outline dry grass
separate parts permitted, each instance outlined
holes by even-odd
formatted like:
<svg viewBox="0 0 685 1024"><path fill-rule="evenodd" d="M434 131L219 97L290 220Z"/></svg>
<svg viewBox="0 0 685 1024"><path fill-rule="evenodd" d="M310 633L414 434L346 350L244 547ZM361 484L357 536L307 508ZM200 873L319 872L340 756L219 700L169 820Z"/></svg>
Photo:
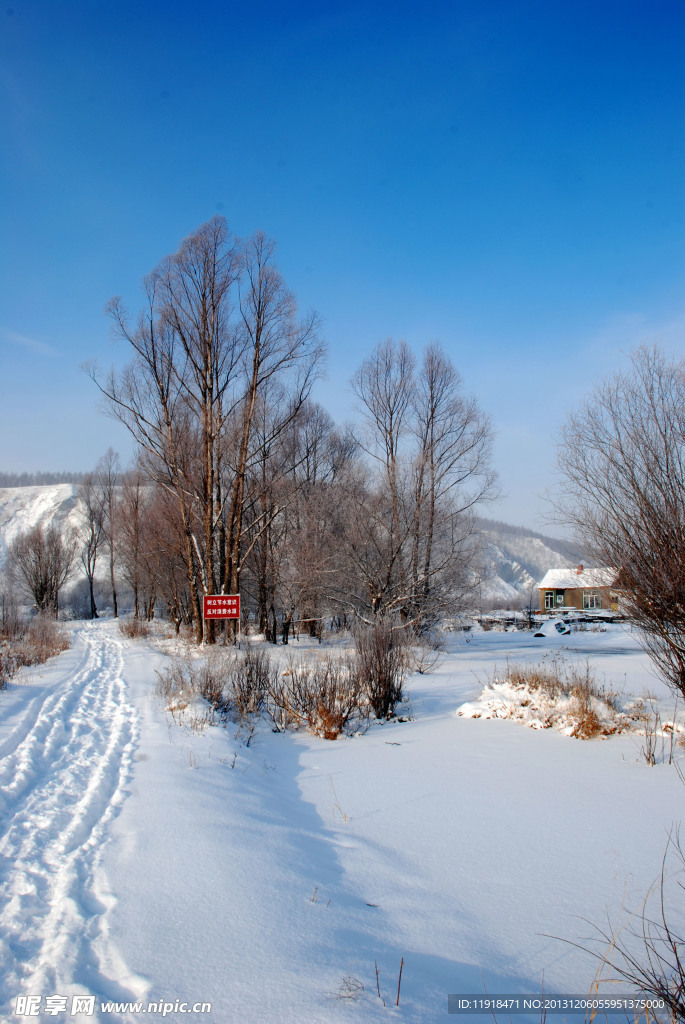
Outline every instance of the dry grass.
<svg viewBox="0 0 685 1024"><path fill-rule="evenodd" d="M677 829L669 837L662 863L661 876L650 889L639 910L632 913L624 911L615 926L595 927L595 935L589 944L568 942L593 957L599 964L592 995L596 994L600 986L627 983L628 991L641 993L648 999L662 1004L662 1010L646 1008L642 1011L635 1011L634 1021L649 1024L674 1024L685 1021L685 937L677 922L677 910L685 890L685 857Z"/></svg>
<svg viewBox="0 0 685 1024"><path fill-rule="evenodd" d="M138 618L126 618L119 620L119 628L122 634L129 639L146 638L150 635L150 624L146 621Z"/></svg>
<svg viewBox="0 0 685 1024"><path fill-rule="evenodd" d="M173 658L157 674L156 692L171 713L189 716L200 700L221 716L248 723L256 716L266 713L276 730L305 727L320 737L331 740L367 724L370 716L389 718L401 696L408 648L388 631L371 630L357 641L355 653L323 652L292 658L283 672L266 647L248 642L243 650L216 646L203 656L184 655Z"/></svg>
<svg viewBox="0 0 685 1024"><path fill-rule="evenodd" d="M70 645L68 634L59 627L55 619L46 615L38 615L29 620L12 622L11 627L0 631L0 689L6 688L13 675L22 667L44 663L51 657L67 649Z"/></svg>

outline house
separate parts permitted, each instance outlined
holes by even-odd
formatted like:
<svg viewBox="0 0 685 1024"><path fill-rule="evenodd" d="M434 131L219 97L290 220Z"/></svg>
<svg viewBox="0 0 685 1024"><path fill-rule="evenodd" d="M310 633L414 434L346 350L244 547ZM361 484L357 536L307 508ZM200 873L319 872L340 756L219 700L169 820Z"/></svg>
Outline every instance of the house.
<svg viewBox="0 0 685 1024"><path fill-rule="evenodd" d="M597 568L585 569L582 564L574 568L562 568L549 570L538 585L540 597L540 612L546 612L576 610L595 611L600 610L618 612L619 592L617 588L618 570L613 568Z"/></svg>

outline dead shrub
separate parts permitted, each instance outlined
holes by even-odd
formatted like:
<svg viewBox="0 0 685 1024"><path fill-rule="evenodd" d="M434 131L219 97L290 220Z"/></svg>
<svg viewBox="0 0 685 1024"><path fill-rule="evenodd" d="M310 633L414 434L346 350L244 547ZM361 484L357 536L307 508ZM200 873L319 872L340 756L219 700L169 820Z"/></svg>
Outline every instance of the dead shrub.
<svg viewBox="0 0 685 1024"><path fill-rule="evenodd" d="M133 618L121 619L119 622L119 628L122 634L129 639L147 638L150 634L150 627L149 622L139 618Z"/></svg>
<svg viewBox="0 0 685 1024"><path fill-rule="evenodd" d="M157 671L156 695L162 699L169 710L183 710L198 697L204 699L212 709L224 714L229 708L229 700L225 692L226 674L225 656L213 651L207 659L198 659L178 657L171 659L168 665Z"/></svg>
<svg viewBox="0 0 685 1024"><path fill-rule="evenodd" d="M157 672L156 694L163 699L167 707L174 709L188 706L197 696L206 701L214 711L222 715L234 714L241 719L259 713L263 708L274 674L267 651L248 647L244 652L233 649L215 648L204 658L177 657L170 660L169 664Z"/></svg>
<svg viewBox="0 0 685 1024"><path fill-rule="evenodd" d="M196 692L194 685L195 675L188 660L179 657L170 659L169 663L161 669L156 670L157 682L155 686L155 695L161 699L167 707L183 704L184 707L192 700Z"/></svg>
<svg viewBox="0 0 685 1024"><path fill-rule="evenodd" d="M229 673L229 656L217 650L213 650L207 658L199 662L195 670L192 684L195 691L216 711L223 714L229 710L230 704L230 698L226 692Z"/></svg>
<svg viewBox="0 0 685 1024"><path fill-rule="evenodd" d="M595 926L595 937L591 944L569 943L589 954L599 963L594 989L605 983L614 984L620 979L647 998L663 1001L663 1010L645 1009L644 1014L646 1022L674 1024L685 1019L685 936L675 928L673 907L680 903L685 889L685 857L677 829L669 838L663 859L660 878L653 885L643 903L641 910L618 922L615 928Z"/></svg>
<svg viewBox="0 0 685 1024"><path fill-rule="evenodd" d="M407 666L408 670L422 675L431 673L435 669L446 649L444 639L435 631L417 636L413 636L407 643Z"/></svg>
<svg viewBox="0 0 685 1024"><path fill-rule="evenodd" d="M241 671L234 671L231 677L232 698L238 713L241 717L257 713L262 710L275 672L268 650L248 643L243 653Z"/></svg>
<svg viewBox="0 0 685 1024"><path fill-rule="evenodd" d="M368 704L353 659L329 654L314 660L292 659L284 673L273 677L269 686L267 709L277 729L284 729L294 725L307 725L315 734L327 739L335 739L354 720L368 717Z"/></svg>
<svg viewBox="0 0 685 1024"><path fill-rule="evenodd" d="M685 745L685 733L682 726L677 720L678 702L674 706L672 720L663 722L657 700L653 695L646 695L641 705L643 709L642 719L644 740L641 749L641 754L648 765L666 764L670 765L674 763L676 743L681 746Z"/></svg>
<svg viewBox="0 0 685 1024"><path fill-rule="evenodd" d="M27 633L27 641L34 653L34 663L43 663L53 656L69 648L70 642L67 633L59 627L53 616L40 614L30 620Z"/></svg>
<svg viewBox="0 0 685 1024"><path fill-rule="evenodd" d="M204 658L173 658L157 675L156 691L170 711L184 710L200 696L217 712L243 720L264 712L269 715L276 730L305 726L321 738L334 739L360 722L367 722L371 712L388 718L401 696L405 649L387 636L370 649L375 657L362 662L365 668L361 671L359 655L320 654L315 657L292 658L282 673L263 646L249 643L244 650L215 648Z"/></svg>
<svg viewBox="0 0 685 1024"><path fill-rule="evenodd" d="M401 629L393 630L387 621L381 620L373 625L359 628L355 634L356 664L357 674L368 698L372 711L377 718L390 718L403 695L403 684L408 662L407 638Z"/></svg>
<svg viewBox="0 0 685 1024"><path fill-rule="evenodd" d="M40 614L27 621L15 621L0 642L0 689L6 688L10 680L20 668L43 663L70 646L69 635L60 628L54 618L47 614Z"/></svg>

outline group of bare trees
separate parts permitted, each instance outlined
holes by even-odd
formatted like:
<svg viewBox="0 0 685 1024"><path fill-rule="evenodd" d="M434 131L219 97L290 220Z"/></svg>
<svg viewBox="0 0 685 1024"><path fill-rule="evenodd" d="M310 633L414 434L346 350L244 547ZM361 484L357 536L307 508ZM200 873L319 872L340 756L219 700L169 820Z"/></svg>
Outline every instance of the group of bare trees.
<svg viewBox="0 0 685 1024"><path fill-rule="evenodd" d="M455 608L474 584L475 534L473 511L478 504L494 496L494 476L490 467L492 435L489 419L480 411L475 400L465 395L459 374L438 344L429 345L418 368L408 344L389 340L379 345L354 374L353 383L364 420L358 443L372 464L369 473L366 463L351 492L353 520L346 547L349 569L348 580L359 581L353 593L348 588L344 595L360 617L369 618L397 612L405 624L421 627L450 605Z"/></svg>
<svg viewBox="0 0 685 1024"><path fill-rule="evenodd" d="M263 632L287 640L293 616L314 628L327 613L371 622L387 615L419 628L446 603L456 603L469 583L473 552L472 508L492 493L490 422L464 393L458 373L437 344L428 349L419 367L406 343L383 342L361 366L353 381L366 425L357 433L336 428L325 410L309 399L324 351L316 314L302 316L275 263L275 245L261 233L242 241L231 236L223 218L215 217L183 242L178 252L166 258L144 281L145 307L133 321L117 298L108 305L117 335L129 345L134 358L124 372L92 373L113 415L126 425L138 444L138 472L120 482L118 539L106 542L111 558L134 593L136 612L142 614L141 595L162 600L176 622L192 621L197 641L213 638L213 625L202 620L202 596L242 591Z"/></svg>
<svg viewBox="0 0 685 1024"><path fill-rule="evenodd" d="M117 336L128 344L134 358L126 369L104 376L90 369L112 415L125 424L137 442L136 468L122 474L112 451L78 485L81 525L77 559L87 582L89 615L97 616L95 580L107 565L114 615L118 609L117 580L131 591L135 617L150 617L159 605L176 624L192 623L197 641L214 639L215 625L202 620L202 596L241 591L245 605L269 639L287 641L295 618L316 633L325 617L423 630L446 608L454 608L472 585L475 554L473 508L493 494L490 423L465 393L458 373L437 344L429 346L419 364L405 342L385 341L362 363L352 381L363 420L359 429L337 429L327 412L309 398L324 352L317 315L301 314L275 263L275 244L260 233L244 241L232 237L223 218L215 217L189 237L144 280L145 308L132 320L117 298L107 307Z"/></svg>

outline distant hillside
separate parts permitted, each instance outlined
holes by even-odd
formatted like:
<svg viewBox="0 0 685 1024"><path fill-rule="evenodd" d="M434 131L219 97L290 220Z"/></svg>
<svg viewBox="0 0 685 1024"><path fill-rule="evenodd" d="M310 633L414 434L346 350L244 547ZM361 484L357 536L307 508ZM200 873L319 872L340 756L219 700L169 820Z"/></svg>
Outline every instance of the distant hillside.
<svg viewBox="0 0 685 1024"><path fill-rule="evenodd" d="M485 577L479 595L481 602L508 604L529 598L530 591L550 568L559 568L577 564L584 559L573 545L524 528L489 519L479 519L479 527L481 535ZM0 488L0 565L4 562L7 547L18 534L38 525L46 526L56 523L79 531L77 508L77 483L60 483L49 485Z"/></svg>
<svg viewBox="0 0 685 1024"><path fill-rule="evenodd" d="M38 525L47 526L53 523L63 526L77 527L77 509L76 484L63 483L48 486L36 486L0 488L0 564L4 562L8 545L12 543L17 535Z"/></svg>
<svg viewBox="0 0 685 1024"><path fill-rule="evenodd" d="M521 527L513 526L496 520L480 519L479 524L481 533L485 578L481 591L482 600L507 603L524 597L528 599L531 587L535 587L548 569L575 565L584 560L582 554L573 544Z"/></svg>

